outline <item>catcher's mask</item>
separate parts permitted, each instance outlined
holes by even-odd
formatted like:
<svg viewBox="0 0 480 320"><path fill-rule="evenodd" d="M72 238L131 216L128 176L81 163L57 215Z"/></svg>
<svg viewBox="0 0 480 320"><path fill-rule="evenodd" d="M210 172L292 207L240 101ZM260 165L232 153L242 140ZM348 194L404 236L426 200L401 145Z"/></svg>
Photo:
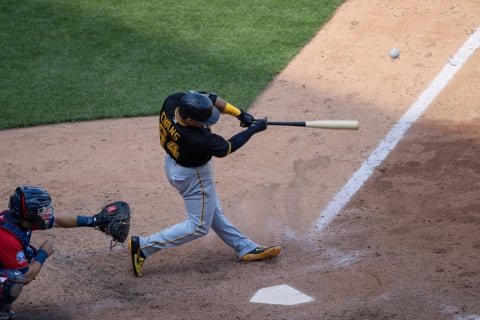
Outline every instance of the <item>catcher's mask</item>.
<svg viewBox="0 0 480 320"><path fill-rule="evenodd" d="M10 198L9 206L10 212L10 217L14 219L16 223L18 223L25 220L40 229L47 229L50 227L54 217L54 210L51 204L51 198L48 192L40 187L30 186L22 186L16 188L15 193Z"/></svg>
<svg viewBox="0 0 480 320"><path fill-rule="evenodd" d="M194 120L198 121L207 126L215 124L218 120L220 116L219 110L215 107L213 105L212 101L206 96L195 91L187 91L183 96L180 101L179 108L179 113L182 118L190 118Z"/></svg>

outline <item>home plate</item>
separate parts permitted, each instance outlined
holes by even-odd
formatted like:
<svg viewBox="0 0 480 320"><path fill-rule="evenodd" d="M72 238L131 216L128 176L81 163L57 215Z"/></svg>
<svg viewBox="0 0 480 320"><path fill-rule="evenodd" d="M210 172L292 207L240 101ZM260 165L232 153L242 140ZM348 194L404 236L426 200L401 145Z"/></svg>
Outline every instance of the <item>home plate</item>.
<svg viewBox="0 0 480 320"><path fill-rule="evenodd" d="M313 301L314 299L293 288L289 286L284 284L285 285L280 285L261 289L257 291L255 295L251 298L250 302L257 303L271 304L280 305L294 305Z"/></svg>

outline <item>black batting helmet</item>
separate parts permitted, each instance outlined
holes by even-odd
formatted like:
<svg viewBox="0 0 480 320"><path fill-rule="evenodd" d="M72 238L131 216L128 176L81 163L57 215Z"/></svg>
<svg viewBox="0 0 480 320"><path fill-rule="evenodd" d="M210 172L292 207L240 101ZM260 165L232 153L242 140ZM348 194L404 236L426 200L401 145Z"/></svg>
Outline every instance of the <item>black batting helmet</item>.
<svg viewBox="0 0 480 320"><path fill-rule="evenodd" d="M198 121L205 125L213 125L218 121L220 114L219 110L215 107L213 105L212 101L206 96L195 91L187 91L183 96L180 101L179 108L179 113L182 118L190 118Z"/></svg>
<svg viewBox="0 0 480 320"><path fill-rule="evenodd" d="M41 229L46 229L50 227L50 224L54 216L54 211L51 205L51 198L48 192L40 187L30 186L22 186L16 188L15 193L10 197L9 208L11 217L17 222L24 220Z"/></svg>

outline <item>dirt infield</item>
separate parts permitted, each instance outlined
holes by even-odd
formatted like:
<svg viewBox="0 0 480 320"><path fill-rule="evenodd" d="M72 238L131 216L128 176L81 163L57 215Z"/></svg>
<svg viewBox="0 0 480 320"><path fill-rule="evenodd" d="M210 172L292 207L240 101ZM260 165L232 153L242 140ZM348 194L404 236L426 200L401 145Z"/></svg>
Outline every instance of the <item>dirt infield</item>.
<svg viewBox="0 0 480 320"><path fill-rule="evenodd" d="M322 211L416 100L480 24L480 2L476 0L424 1L349 0L257 99L250 111L257 116L267 115L270 120L358 119L362 127L357 131L270 127L228 158L215 159L217 186L226 214L244 233L259 243L283 245L284 250L278 259L255 263L239 263L234 252L212 233L199 240L156 254L146 261L143 278L133 277L127 249L119 247L109 250L109 239L95 229L51 230L34 234L32 244L51 238L57 249L35 281L25 288L15 307L20 319L422 319L480 320L480 125L480 101L480 51L475 52L371 176L328 227L314 228ZM163 154L158 144L157 117L89 122L0 131L0 159L3 181L0 192L5 208L15 186L23 184L41 185L50 191L57 210L90 215L107 202L122 199L130 203L133 213L132 234L148 235L185 218L180 196L169 186L163 171ZM250 303L257 289L286 284L314 298L312 302L291 306ZM214 130L228 137L239 130L238 121L225 115ZM393 46L399 48L401 57L392 60L387 54Z"/></svg>

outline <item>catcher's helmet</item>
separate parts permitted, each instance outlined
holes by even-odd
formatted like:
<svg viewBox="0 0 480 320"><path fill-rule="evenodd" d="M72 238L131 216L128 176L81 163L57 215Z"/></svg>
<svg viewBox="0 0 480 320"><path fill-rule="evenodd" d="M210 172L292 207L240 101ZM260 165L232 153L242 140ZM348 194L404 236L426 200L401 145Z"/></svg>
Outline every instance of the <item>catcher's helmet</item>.
<svg viewBox="0 0 480 320"><path fill-rule="evenodd" d="M54 216L54 211L51 205L51 198L48 192L40 187L28 186L23 186L21 187L17 187L14 194L10 198L9 206L10 212L10 216L17 222L24 220L41 229L45 229L49 228Z"/></svg>
<svg viewBox="0 0 480 320"><path fill-rule="evenodd" d="M180 101L179 108L179 113L182 118L190 118L198 121L205 125L213 125L218 121L220 114L219 110L215 107L213 105L212 101L206 96L195 91L187 91L183 96Z"/></svg>

